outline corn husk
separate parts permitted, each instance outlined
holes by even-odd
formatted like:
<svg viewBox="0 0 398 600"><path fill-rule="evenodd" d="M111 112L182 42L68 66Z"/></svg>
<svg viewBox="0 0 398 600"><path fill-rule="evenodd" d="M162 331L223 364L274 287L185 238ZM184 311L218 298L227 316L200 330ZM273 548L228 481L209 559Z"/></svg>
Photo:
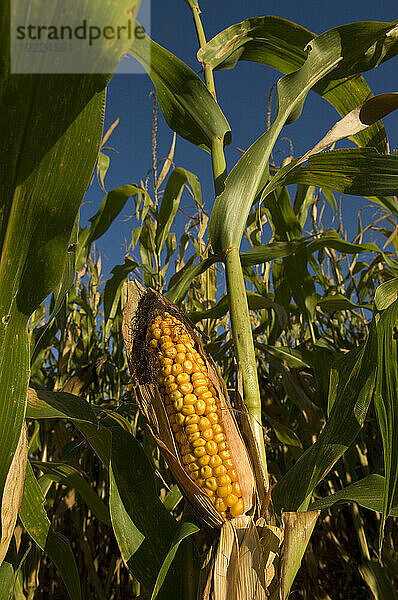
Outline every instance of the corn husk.
<svg viewBox="0 0 398 600"><path fill-rule="evenodd" d="M209 552L202 571L197 596L198 600L265 600L270 597L271 590L277 593L279 589L278 574L278 567L280 551L283 534L279 528L267 525L263 519L259 519L256 523L250 516L241 516L224 523L221 529L219 540L215 542Z"/></svg>
<svg viewBox="0 0 398 600"><path fill-rule="evenodd" d="M213 360L205 354L199 337L184 313L176 306L160 294L151 289L147 290L137 282L127 282L127 304L124 312L122 330L132 380L137 392L137 401L153 436L172 472L177 483L187 499L204 522L211 527L221 527L224 521L211 502L198 485L189 477L181 463L164 403L159 393L150 361L146 362L147 350L145 343L146 327L158 315L167 311L179 319L187 328L195 343L196 348L207 366L209 377L218 394L221 411L221 418L241 488L245 513L253 509L255 500L255 479L251 463L245 445L241 436L229 401L225 384Z"/></svg>

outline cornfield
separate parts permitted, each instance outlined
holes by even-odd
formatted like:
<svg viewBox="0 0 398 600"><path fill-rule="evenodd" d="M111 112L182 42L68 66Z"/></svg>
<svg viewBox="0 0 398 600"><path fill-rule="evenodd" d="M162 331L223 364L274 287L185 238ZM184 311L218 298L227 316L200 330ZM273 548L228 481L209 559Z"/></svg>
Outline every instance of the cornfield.
<svg viewBox="0 0 398 600"><path fill-rule="evenodd" d="M398 91L374 95L362 75L398 55L397 23L361 21L339 26L316 35L296 23L274 16L254 17L232 25L207 41L198 0L186 0L198 41L197 72L144 33L111 48L106 38L96 41L97 70L80 74L16 74L11 68L9 19L16 6L2 5L1 167L0 358L0 487L1 493L0 600L116 600L121 598L204 600L336 600L397 598L398 578L398 237L398 155L391 152L382 119L398 107ZM113 72L126 52L143 66L153 84L152 154L150 175L108 191L86 228L79 225L79 211L90 183L97 177L102 186L110 163L105 144L114 130L102 131L109 73L101 71L100 61L111 60ZM217 100L214 72L234 69L242 59L278 70L275 110L270 98L268 126L230 169L226 163L227 146L232 142L231 128ZM303 155L276 163L276 148L286 125L300 118L310 89L330 103L342 117ZM129 205L133 207L132 230L124 260L107 276L96 244ZM208 153L215 195L205 203L197 175L175 164L175 142L179 136ZM365 224L359 214L357 235L351 240L340 210L346 193L368 199L374 216ZM116 18L138 13L139 1L116 0L103 6L89 0L86 8L92 21L107 9ZM163 150L156 143L158 109L170 130L170 148ZM324 216L326 204L337 217L334 229ZM353 147L335 148L346 137ZM45 12L46 2L34 0Z"/></svg>

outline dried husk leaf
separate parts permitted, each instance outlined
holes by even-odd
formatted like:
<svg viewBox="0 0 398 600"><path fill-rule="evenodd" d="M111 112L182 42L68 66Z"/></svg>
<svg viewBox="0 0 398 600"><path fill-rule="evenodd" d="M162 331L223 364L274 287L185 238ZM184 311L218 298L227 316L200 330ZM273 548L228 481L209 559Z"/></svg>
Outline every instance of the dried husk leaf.
<svg viewBox="0 0 398 600"><path fill-rule="evenodd" d="M239 553L235 568L233 596L235 600L250 600L255 598L257 600L264 600L267 598L264 566L265 563L260 539L257 528L252 519L247 517L245 518L239 517L232 522L237 534L239 545Z"/></svg>
<svg viewBox="0 0 398 600"><path fill-rule="evenodd" d="M238 541L236 531L233 523L234 519L224 522L221 531L215 558L213 573L213 594L214 600L234 600L234 574L236 570L236 564L239 554Z"/></svg>
<svg viewBox="0 0 398 600"><path fill-rule="evenodd" d="M272 595L273 589L279 587L278 575L281 550L284 535L283 530L273 525L267 524L264 518L260 518L256 524L259 531L260 539L263 552L265 576L265 583L267 591Z"/></svg>
<svg viewBox="0 0 398 600"><path fill-rule="evenodd" d="M283 534L281 529L266 524L262 517L255 523L251 516L244 515L225 522L221 529L219 541L214 544L208 554L198 593L198 600L266 600L279 591L278 574L277 570Z"/></svg>
<svg viewBox="0 0 398 600"><path fill-rule="evenodd" d="M154 372L145 345L146 327L158 315L167 311L183 322L195 342L196 348L205 362L208 370L208 375L218 394L222 416L222 422L228 441L230 451L240 483L245 513L252 508L255 498L255 483L253 471L246 448L238 429L228 398L226 387L213 360L206 356L199 338L188 319L175 305L153 290L146 290L137 281L127 283L127 304L124 312L122 330L132 380L138 392L137 401L141 410L145 417L153 435L178 484L193 507L206 524L212 527L221 527L223 520L201 488L188 476L180 460L165 407L154 380Z"/></svg>

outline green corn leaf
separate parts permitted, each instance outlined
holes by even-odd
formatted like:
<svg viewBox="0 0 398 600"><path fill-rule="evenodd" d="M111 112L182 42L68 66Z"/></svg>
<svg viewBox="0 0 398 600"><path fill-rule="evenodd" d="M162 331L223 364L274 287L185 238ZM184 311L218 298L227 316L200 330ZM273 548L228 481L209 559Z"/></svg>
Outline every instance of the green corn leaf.
<svg viewBox="0 0 398 600"><path fill-rule="evenodd" d="M203 273L219 260L214 256L210 256L196 265L187 265L183 272L176 282L174 278L174 283L170 280L170 285L166 295L168 299L177 304L183 300L191 284L193 279ZM176 274L178 277L179 273Z"/></svg>
<svg viewBox="0 0 398 600"><path fill-rule="evenodd" d="M290 590L311 536L317 520L319 516L319 511L309 511L307 512L284 512L282 516L284 534L284 538L281 562L280 587L280 600L287 600Z"/></svg>
<svg viewBox="0 0 398 600"><path fill-rule="evenodd" d="M159 255L165 243L175 216L179 207L180 201L184 187L187 182L194 189L200 189L199 183L196 176L188 171L179 167L172 172L168 179L160 207L157 222L157 226L155 244Z"/></svg>
<svg viewBox="0 0 398 600"><path fill-rule="evenodd" d="M352 443L355 439L363 425L373 393L375 383L377 366L377 341L375 324L373 322L366 342L362 347L347 354L340 360L337 376L331 381L330 394L335 398L330 416L317 440L300 458L295 464L276 485L273 491L273 498L276 509L292 510L305 509L313 490Z"/></svg>
<svg viewBox="0 0 398 600"><path fill-rule="evenodd" d="M200 531L200 528L195 524L188 522L182 522L179 527L176 533L170 548L160 570L151 596L151 600L155 600L158 596L160 590L165 580L166 576L175 557L181 543L188 537Z"/></svg>
<svg viewBox="0 0 398 600"><path fill-rule="evenodd" d="M377 416L383 440L385 476L385 483L382 519L380 527L379 551L381 554L381 548L385 522L390 513L394 500L398 498L398 410L397 401L398 379L398 332L397 328L398 320L398 300L396 300L376 316L376 327L378 342L378 367L375 394L374 398ZM398 298L398 279L395 280L396 287L395 294Z"/></svg>
<svg viewBox="0 0 398 600"><path fill-rule="evenodd" d="M103 296L104 308L104 316L105 336L108 337L110 327L116 315L122 291L122 288L127 276L140 266L139 264L127 257L125 257L123 265L117 265L111 270L112 276L106 283Z"/></svg>
<svg viewBox="0 0 398 600"><path fill-rule="evenodd" d="M2 216L0 228L0 408L0 490L4 490L4 484L19 437L24 416L29 375L30 352L27 334L27 324L30 316L51 292L57 293L67 259L68 247L80 204L91 178L100 148L104 109L105 89L110 75L10 75L10 3L4 3L0 23L1 64L0 127L3 135L0 162L4 166L1 180ZM125 10L138 7L138 1L118 0L107 4L92 2L87 4L86 19L92 22L100 22L105 12L116 22L125 19ZM130 42L125 39L125 46L115 44L111 49L107 40L103 38L97 43L93 67L100 71L105 57L113 70ZM46 2L35 3L35 9L41 9L47 17L55 7ZM12 9L23 15L20 4L12 2Z"/></svg>
<svg viewBox="0 0 398 600"><path fill-rule="evenodd" d="M5 560L0 566L0 600L10 600L11 593L14 581L14 570L13 565Z"/></svg>
<svg viewBox="0 0 398 600"><path fill-rule="evenodd" d="M176 522L164 507L157 494L152 468L141 446L135 438L119 427L112 427L112 444L111 467L115 485L114 489L115 493L110 508L112 521L116 534L120 534L120 550L132 555L127 562L132 572L147 589L154 586L163 561L167 554L176 530ZM131 522L129 529L134 537L127 540L121 526L117 521L120 513L122 523Z"/></svg>
<svg viewBox="0 0 398 600"><path fill-rule="evenodd" d="M234 167L225 182L225 190L217 197L209 225L209 234L214 250L223 251L232 246L239 247L248 215L255 197L264 186L268 177L268 159L278 136L284 124L298 118L301 113L304 101L310 89L319 81L338 67L339 77L350 74L357 64L361 53L372 48L381 35L377 28L363 31L360 24L353 24L330 30L315 38L310 43L308 57L300 69L280 79L278 83L278 105L276 117L270 129L257 140L246 152ZM384 27L384 35L394 27ZM360 44L356 37L361 32Z"/></svg>
<svg viewBox="0 0 398 600"><path fill-rule="evenodd" d="M311 367L308 361L307 356L309 352L304 352L301 350L296 348L292 348L285 346L273 346L257 342L256 347L263 352L269 353L273 357L279 359L287 364L291 368L303 369Z"/></svg>
<svg viewBox="0 0 398 600"><path fill-rule="evenodd" d="M203 319L216 319L221 318L226 315L229 309L229 300L227 294L219 300L215 306L204 311L195 311L188 313L190 320L195 323ZM282 318L286 319L286 314L282 308L283 307L277 307L273 301L266 297L252 292L247 292L247 297L249 308L252 310L256 310L274 308L277 312L282 313Z"/></svg>
<svg viewBox="0 0 398 600"><path fill-rule="evenodd" d="M337 293L338 294L328 295L323 297L319 299L317 305L323 310L328 312L332 312L342 310L355 310L361 308L371 308L371 305L362 304L358 304L350 300L341 294Z"/></svg>
<svg viewBox="0 0 398 600"><path fill-rule="evenodd" d="M36 340L31 360L31 365L34 363L39 354L46 335L63 306L67 295L69 291L72 287L75 279L76 267L76 257L78 238L78 217L77 215L74 225L68 247L66 262L62 276L58 292L55 297L54 305L47 322L42 329L40 334Z"/></svg>
<svg viewBox="0 0 398 600"><path fill-rule="evenodd" d="M29 462L26 471L24 495L19 513L22 522L29 535L40 548L47 553L56 566L60 573L64 582L71 600L81 600L80 580L73 552L68 541L60 534L55 532L52 527L44 507L45 500L33 472Z"/></svg>
<svg viewBox="0 0 398 600"><path fill-rule="evenodd" d="M112 521L113 530L122 556L125 562L129 565L129 562L145 540L145 535L135 526L134 522L127 511L121 498L112 468L110 464L110 470L109 509ZM150 582L150 574L148 579Z"/></svg>
<svg viewBox="0 0 398 600"><path fill-rule="evenodd" d="M307 58L305 48L316 35L297 24L278 17L267 16L251 18L232 26L221 32L206 44L198 53L199 60L204 60L214 68L233 68L239 60L256 61L288 74L300 68ZM362 22L345 26L345 31L341 27L342 35L352 35L354 41L358 43L358 58L351 73L341 77L338 69L315 85L314 90L332 104L343 117L357 106L371 97L372 93L366 82L359 73L383 62L396 55L398 48L395 23ZM386 134L382 123L374 123L370 128L353 135L352 139L360 146L372 146L384 153L388 147ZM375 43L361 54L362 43L370 33Z"/></svg>
<svg viewBox="0 0 398 600"><path fill-rule="evenodd" d="M330 507L338 503L354 502L367 509L381 514L383 510L384 496L385 479L382 475L373 474L353 483L335 493L315 501L310 506L310 510L322 510ZM391 516L398 516L398 506L391 510Z"/></svg>
<svg viewBox="0 0 398 600"><path fill-rule="evenodd" d="M110 472L111 495L109 508L113 528L122 554L132 572L147 590L153 588L160 570L169 550L178 525L158 497L152 467L140 443L120 426L105 427L98 424L88 403L82 398L61 392L38 391L30 392L28 398L28 418L66 418L72 420ZM145 503L141 502L144 496Z"/></svg>
<svg viewBox="0 0 398 600"><path fill-rule="evenodd" d="M226 145L231 142L230 126L218 105L202 80L186 65L178 58L146 36L134 41L130 52L143 66L152 80L156 89L158 102L167 123L177 134L198 146L210 152L213 138L220 138Z"/></svg>
<svg viewBox="0 0 398 600"><path fill-rule="evenodd" d="M123 209L128 199L140 193L146 194L145 190L133 184L134 185L125 185L115 189L108 193L104 198L96 214L90 218L91 226L86 229L82 229L79 233L78 258L78 269L82 268L87 259L92 243L101 237L106 232Z"/></svg>
<svg viewBox="0 0 398 600"><path fill-rule="evenodd" d="M361 575L371 591L375 600L397 600L397 594L395 586L391 581L388 568L375 561L368 561L361 564L358 568Z"/></svg>
<svg viewBox="0 0 398 600"><path fill-rule="evenodd" d="M30 419L56 419L60 418L69 419L80 422L87 422L96 425L97 420L90 404L81 398L72 394L65 392L54 392L47 390L42 390L29 388L27 396L27 408L26 417Z"/></svg>
<svg viewBox="0 0 398 600"><path fill-rule="evenodd" d="M268 422L272 428L278 440L283 444L297 448L302 449L302 444L300 439L296 433L291 429L282 423L277 420L273 418L268 414L265 414L265 418Z"/></svg>
<svg viewBox="0 0 398 600"><path fill-rule="evenodd" d="M394 271L397 269L397 265L387 254L382 252L376 244L372 243L357 244L348 242L340 238L335 230L329 229L315 237L302 238L298 240L293 240L289 242L275 242L265 245L255 247L248 251L241 254L241 262L242 266L248 266L270 261L279 258L288 256L301 250L307 247L308 253L312 253L322 248L328 247L343 253L351 253L355 254L368 253L376 253L380 255L390 268Z"/></svg>
<svg viewBox="0 0 398 600"><path fill-rule="evenodd" d="M299 159L280 169L265 188L261 198L263 199L279 186L294 183L312 185L348 194L363 196L388 196L396 193L398 186L398 156L378 154L374 149L340 149L311 155L306 166L302 166ZM394 213L398 216L398 203L394 202ZM378 202L383 202L381 197Z"/></svg>
<svg viewBox="0 0 398 600"><path fill-rule="evenodd" d="M107 508L94 490L89 484L81 472L77 469L65 463L59 462L46 462L31 460L31 464L47 475L51 480L66 486L77 491L98 519L107 525L110 525L110 520Z"/></svg>
<svg viewBox="0 0 398 600"><path fill-rule="evenodd" d="M270 129L257 140L245 153L231 171L225 182L225 189L217 198L211 217L209 225L209 234L214 250L221 251L233 246L239 246L243 233L248 214L257 192L263 187L268 177L268 160L273 147L282 128L292 114L296 119L301 112L304 100L312 86L329 72L335 68L342 59L342 53L341 42L338 30L332 30L313 40L311 50L306 61L298 71L280 79L278 83L278 110L273 124Z"/></svg>

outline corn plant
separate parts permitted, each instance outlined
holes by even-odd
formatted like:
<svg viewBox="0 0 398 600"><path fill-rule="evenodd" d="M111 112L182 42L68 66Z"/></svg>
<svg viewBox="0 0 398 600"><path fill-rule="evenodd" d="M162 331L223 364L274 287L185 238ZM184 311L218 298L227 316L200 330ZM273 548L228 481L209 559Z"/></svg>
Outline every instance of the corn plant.
<svg viewBox="0 0 398 600"><path fill-rule="evenodd" d="M154 84L160 108L172 131L210 153L215 194L206 240L207 215L197 178L182 167L173 168L175 136L159 176L155 143L151 183L126 184L108 193L87 229L79 229L75 216L100 148L101 111L93 108L92 121L81 112L75 125L81 131L95 124L73 214L59 223L59 252L44 253L48 263L43 284L42 253L53 238L52 188L47 203L33 192L29 234L20 235L24 211L20 183L11 192L2 252L5 302L3 325L4 428L2 537L1 598L62 597L62 587L48 558L32 548L29 537L58 567L70 598L123 596L161 598L287 598L293 585L303 598L348 598L369 592L376 598L394 598L396 577L396 502L397 268L395 254L363 240L365 230L359 217L358 238L348 243L342 227L324 230L320 216L325 199L339 212L333 192L367 196L382 214L370 227L396 246L397 157L388 153L388 143L381 119L398 105L396 92L374 97L360 74L397 55L395 23L352 23L317 36L298 25L275 17L254 18L232 26L206 43L198 2L188 0L200 46L198 54L205 80L150 38L136 40L129 51L144 65ZM223 149L232 141L230 127L217 102L213 70L233 68L239 60L252 60L286 73L279 81L277 109L272 123L228 173ZM283 126L299 118L310 88L334 105L342 117L312 150L280 167L269 161ZM133 197L136 223L123 265L116 265L104 286L101 280L101 259L93 246L121 211ZM178 241L173 227L184 189L190 193L195 213ZM324 561L338 547L344 562L342 590L337 590ZM37 161L37 194L49 171L60 191L71 177ZM346 554L350 527L354 533L360 579L352 576ZM73 159L73 128L66 131L55 119L54 135ZM19 94L18 85L35 85L34 77L11 78L3 93L10 106L10 93ZM344 137L351 137L357 149L323 151ZM223 267L228 294L219 297L217 264ZM47 226L37 236L39 214L49 206ZM144 284L123 285L131 273ZM336 511L332 505L349 502L349 512ZM297 584L293 583L307 547L308 551ZM376 513L364 523L361 506ZM204 436L180 429L196 424ZM23 418L28 422L29 462ZM252 249L240 252L243 235ZM204 334L202 341L192 327L193 320ZM60 192L59 206L72 211ZM294 199L289 195L291 183L298 184ZM26 192L36 187L21 177ZM58 531L67 531L73 548ZM53 290L50 307L43 300ZM265 222L271 229L265 243ZM220 378L214 359L224 371Z"/></svg>

